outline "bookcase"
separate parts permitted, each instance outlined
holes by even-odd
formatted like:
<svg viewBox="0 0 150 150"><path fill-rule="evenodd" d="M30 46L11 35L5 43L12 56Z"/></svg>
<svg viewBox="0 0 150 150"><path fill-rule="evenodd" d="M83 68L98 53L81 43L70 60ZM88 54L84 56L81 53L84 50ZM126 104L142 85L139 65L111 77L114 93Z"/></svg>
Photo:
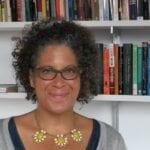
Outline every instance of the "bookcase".
<svg viewBox="0 0 150 150"><path fill-rule="evenodd" d="M75 109L80 112L88 116L97 118L102 120L111 124L121 132L127 144L128 150L142 150L150 150L149 140L150 136L150 128L149 130L150 122L149 118L150 112L150 96L144 96L122 95L99 95L94 98L93 102L85 106L81 109L82 106L78 105L78 103ZM114 42L126 43L130 42L138 44L139 42L146 41L150 40L150 20L138 21L133 21L76 21L76 23L80 24L90 29L94 35L97 42L106 43L106 44ZM11 52L14 44L13 37L21 36L21 31L25 24L31 24L31 22L0 22L0 76L0 84L15 83L14 73L11 64ZM31 110L37 107L29 102L24 101L25 97L25 93L0 93L0 118L2 118L13 115L17 115ZM139 136L141 137L139 140Z"/></svg>

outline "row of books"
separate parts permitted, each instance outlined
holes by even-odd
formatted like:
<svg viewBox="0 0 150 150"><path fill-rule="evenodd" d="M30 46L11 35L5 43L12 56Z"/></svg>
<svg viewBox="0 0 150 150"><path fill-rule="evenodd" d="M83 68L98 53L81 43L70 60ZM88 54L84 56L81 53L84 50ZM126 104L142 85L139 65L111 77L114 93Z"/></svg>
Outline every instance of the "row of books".
<svg viewBox="0 0 150 150"><path fill-rule="evenodd" d="M116 44L112 44L106 45L101 43L97 44L98 48L99 60L99 75L98 90L99 94L105 94L126 95L150 95L150 43L146 42L142 42L140 47L138 45L131 43L125 43L121 45Z"/></svg>
<svg viewBox="0 0 150 150"><path fill-rule="evenodd" d="M68 20L120 20L145 19L149 19L150 7L150 2L147 0L0 0L0 22L21 21L36 21L36 20L52 18Z"/></svg>

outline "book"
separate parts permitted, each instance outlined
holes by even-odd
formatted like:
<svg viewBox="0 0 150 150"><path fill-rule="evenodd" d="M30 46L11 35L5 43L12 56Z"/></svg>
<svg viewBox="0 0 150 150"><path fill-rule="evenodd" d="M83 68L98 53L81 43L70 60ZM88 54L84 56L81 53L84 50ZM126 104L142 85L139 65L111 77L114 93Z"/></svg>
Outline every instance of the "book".
<svg viewBox="0 0 150 150"><path fill-rule="evenodd" d="M137 18L137 1L135 0L129 0L129 16L130 20L136 20Z"/></svg>
<svg viewBox="0 0 150 150"><path fill-rule="evenodd" d="M148 43L146 42L142 42L142 95L147 95L147 75L148 77L147 72L147 66L148 52Z"/></svg>
<svg viewBox="0 0 150 150"><path fill-rule="evenodd" d="M91 6L91 4L90 0L84 0L83 3L84 14L85 20L92 20Z"/></svg>
<svg viewBox="0 0 150 150"><path fill-rule="evenodd" d="M105 46L104 45L103 52L103 94L110 94L110 86L109 71L109 48Z"/></svg>
<svg viewBox="0 0 150 150"><path fill-rule="evenodd" d="M143 47L139 46L137 48L137 67L138 65L137 70L137 93L138 95L142 95L142 48Z"/></svg>
<svg viewBox="0 0 150 150"><path fill-rule="evenodd" d="M110 44L109 45L109 77L110 85L109 83L110 87L110 94L114 94L115 92L115 78L114 80L115 74L115 64L114 60L115 62L114 55L114 44L112 43Z"/></svg>
<svg viewBox="0 0 150 150"><path fill-rule="evenodd" d="M0 93L4 93L13 92L18 92L18 86L15 84L0 84Z"/></svg>
<svg viewBox="0 0 150 150"><path fill-rule="evenodd" d="M96 86L98 86L97 90L98 88L98 93L101 94L103 94L103 44L101 43L97 43L98 55L98 69L99 67L98 72L98 85Z"/></svg>
<svg viewBox="0 0 150 150"><path fill-rule="evenodd" d="M137 20L143 20L143 0L137 0Z"/></svg>
<svg viewBox="0 0 150 150"><path fill-rule="evenodd" d="M119 91L119 95L122 95L123 93L123 47L120 45L118 48L118 71L119 69L118 74L118 81Z"/></svg>
<svg viewBox="0 0 150 150"><path fill-rule="evenodd" d="M132 57L133 51L132 53L133 48L132 47L132 43L124 43L123 46L123 94L126 95L132 95L132 90L133 92L132 87L133 87L132 84L133 83L132 80L132 67L133 69L132 64Z"/></svg>
<svg viewBox="0 0 150 150"><path fill-rule="evenodd" d="M132 57L133 55L132 59L133 67L132 71L132 75L133 79L132 78L133 82L133 95L137 95L137 45L133 44L133 53Z"/></svg>
<svg viewBox="0 0 150 150"><path fill-rule="evenodd" d="M150 95L150 43L148 43L148 51L147 64L147 95Z"/></svg>
<svg viewBox="0 0 150 150"><path fill-rule="evenodd" d="M122 7L121 12L121 20L129 20L129 1L127 0L122 0L121 3L121 9Z"/></svg>
<svg viewBox="0 0 150 150"><path fill-rule="evenodd" d="M119 94L119 65L118 67L119 63L119 55L118 57L119 53L118 50L119 52L119 45L118 44L114 44L114 64L115 62L114 66L115 64L114 69L114 84L115 90L114 94L117 95Z"/></svg>
<svg viewBox="0 0 150 150"><path fill-rule="evenodd" d="M149 0L143 0L143 19L149 19Z"/></svg>
<svg viewBox="0 0 150 150"><path fill-rule="evenodd" d="M110 9L109 0L104 0L103 3L103 20L110 20Z"/></svg>
<svg viewBox="0 0 150 150"><path fill-rule="evenodd" d="M68 0L68 6L69 14L69 18L70 22L72 20L74 20L74 5L73 0Z"/></svg>

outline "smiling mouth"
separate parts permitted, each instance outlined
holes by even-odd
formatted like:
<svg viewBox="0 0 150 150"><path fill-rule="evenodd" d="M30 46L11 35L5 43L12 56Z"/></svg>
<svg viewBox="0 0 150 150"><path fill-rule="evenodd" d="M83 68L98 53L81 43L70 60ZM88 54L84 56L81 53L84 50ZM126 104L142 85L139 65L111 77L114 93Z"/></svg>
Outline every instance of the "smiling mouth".
<svg viewBox="0 0 150 150"><path fill-rule="evenodd" d="M64 100L64 97L65 99L68 94L69 93L63 93L61 94L49 94L50 97L56 101L59 101Z"/></svg>

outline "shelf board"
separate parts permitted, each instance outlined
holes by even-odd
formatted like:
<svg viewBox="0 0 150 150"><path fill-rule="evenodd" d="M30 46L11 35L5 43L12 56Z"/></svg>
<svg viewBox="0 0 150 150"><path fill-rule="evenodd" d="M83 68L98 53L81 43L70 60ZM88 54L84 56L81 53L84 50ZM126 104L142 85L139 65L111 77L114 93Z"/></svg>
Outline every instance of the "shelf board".
<svg viewBox="0 0 150 150"><path fill-rule="evenodd" d="M128 28L126 29L145 28L150 28L150 20L122 20L120 21L73 21L75 22L86 27L91 28L103 28L101 29L105 28L108 29L112 27L117 28L124 29ZM30 22L0 22L0 31L18 31L22 30L25 25L29 25L32 23Z"/></svg>
<svg viewBox="0 0 150 150"><path fill-rule="evenodd" d="M121 102L150 102L150 96L146 96L140 95L136 96L132 95L99 95L95 97L94 100L97 101L115 101L118 102L116 101Z"/></svg>
<svg viewBox="0 0 150 150"><path fill-rule="evenodd" d="M119 102L150 102L150 96L140 96L124 95L99 95L95 97L94 100L97 101L112 101L116 102L114 101ZM11 99L9 100L14 99L25 99L26 94L24 93L0 93L0 99Z"/></svg>

